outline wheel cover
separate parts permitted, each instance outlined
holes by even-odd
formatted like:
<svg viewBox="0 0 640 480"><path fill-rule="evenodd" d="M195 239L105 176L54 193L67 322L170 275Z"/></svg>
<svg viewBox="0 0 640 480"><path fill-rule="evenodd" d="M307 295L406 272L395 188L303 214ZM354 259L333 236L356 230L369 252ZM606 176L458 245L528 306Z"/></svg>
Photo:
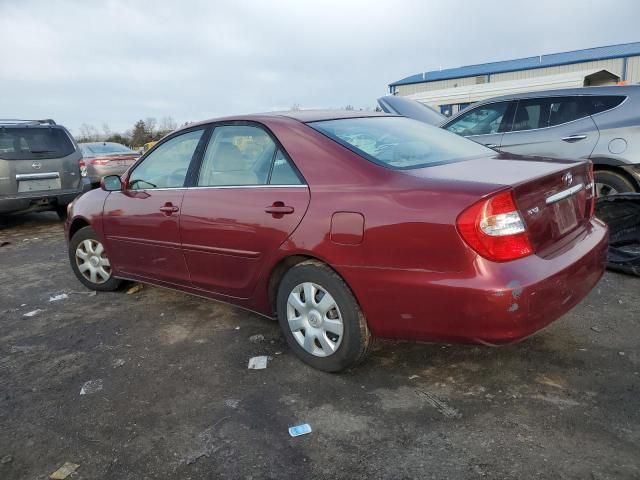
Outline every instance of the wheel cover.
<svg viewBox="0 0 640 480"><path fill-rule="evenodd" d="M596 195L596 197L602 197L610 195L617 194L618 192L615 188L610 185L602 183L595 183Z"/></svg>
<svg viewBox="0 0 640 480"><path fill-rule="evenodd" d="M342 316L336 301L326 289L316 283L305 282L296 286L290 293L287 300L287 317L289 329L300 346L307 352L318 357L326 357L335 353L343 340L344 325Z"/></svg>
<svg viewBox="0 0 640 480"><path fill-rule="evenodd" d="M75 253L75 258L78 269L85 279L94 284L103 284L111 278L111 268L109 260L106 255L103 245L99 241L92 239L85 239L77 247Z"/></svg>

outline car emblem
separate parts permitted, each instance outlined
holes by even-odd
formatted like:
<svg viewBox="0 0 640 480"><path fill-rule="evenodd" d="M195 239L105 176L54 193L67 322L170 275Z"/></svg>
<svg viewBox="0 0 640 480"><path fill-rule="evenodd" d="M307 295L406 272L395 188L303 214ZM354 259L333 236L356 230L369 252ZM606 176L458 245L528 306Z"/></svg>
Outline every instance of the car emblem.
<svg viewBox="0 0 640 480"><path fill-rule="evenodd" d="M31 164L33 165L31 165L33 169L40 169L42 165L41 162L38 162L36 161Z"/></svg>
<svg viewBox="0 0 640 480"><path fill-rule="evenodd" d="M563 183L567 186L569 186L572 184L573 180L572 174L569 171L562 176Z"/></svg>

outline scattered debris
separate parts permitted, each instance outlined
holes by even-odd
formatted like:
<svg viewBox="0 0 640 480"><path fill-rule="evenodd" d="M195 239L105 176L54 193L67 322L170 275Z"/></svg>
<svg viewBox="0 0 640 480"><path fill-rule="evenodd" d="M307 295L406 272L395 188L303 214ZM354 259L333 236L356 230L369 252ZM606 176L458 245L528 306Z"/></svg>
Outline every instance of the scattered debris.
<svg viewBox="0 0 640 480"><path fill-rule="evenodd" d="M416 390L417 394L424 397L429 404L437 410L444 416L448 418L460 418L461 414L454 408L448 405L443 401L433 394L424 391Z"/></svg>
<svg viewBox="0 0 640 480"><path fill-rule="evenodd" d="M560 389L564 389L566 387L566 383L564 379L559 376L555 375L547 375L539 374L535 379L536 382L540 384L549 386Z"/></svg>
<svg viewBox="0 0 640 480"><path fill-rule="evenodd" d="M599 333L602 332L602 328L601 328L597 326L592 326L591 329L592 330L595 332Z"/></svg>
<svg viewBox="0 0 640 480"><path fill-rule="evenodd" d="M415 379L420 377L418 376L420 375L411 375L409 378L408 376L409 380Z"/></svg>
<svg viewBox="0 0 640 480"><path fill-rule="evenodd" d="M312 430L309 424L303 424L295 426L291 427L290 426L288 430L291 437L295 437L307 434L312 432Z"/></svg>
<svg viewBox="0 0 640 480"><path fill-rule="evenodd" d="M619 350L618 355L623 356L625 355L625 352L624 351L620 351Z"/></svg>
<svg viewBox="0 0 640 480"><path fill-rule="evenodd" d="M73 473L78 469L80 465L75 463L65 462L60 468L51 474L49 478L53 480L63 480Z"/></svg>
<svg viewBox="0 0 640 480"><path fill-rule="evenodd" d="M239 406L240 402L240 400L236 399L226 399L224 402L225 406L235 409Z"/></svg>
<svg viewBox="0 0 640 480"><path fill-rule="evenodd" d="M260 334L256 334L249 337L249 341L253 343L258 343L264 341L265 339L264 335Z"/></svg>
<svg viewBox="0 0 640 480"><path fill-rule="evenodd" d="M240 330L240 326L236 326L235 329L236 330Z"/></svg>
<svg viewBox="0 0 640 480"><path fill-rule="evenodd" d="M7 464L12 462L13 461L13 457L10 455L4 455L0 460L0 464Z"/></svg>
<svg viewBox="0 0 640 480"><path fill-rule="evenodd" d="M98 379L96 380L91 380L84 383L80 391L80 395L92 394L102 390L103 388L103 379Z"/></svg>
<svg viewBox="0 0 640 480"><path fill-rule="evenodd" d="M25 317L32 317L44 311L40 309L36 309L36 310L31 311L24 314L22 315Z"/></svg>
<svg viewBox="0 0 640 480"><path fill-rule="evenodd" d="M138 283L127 290L126 294L131 295L137 293L142 290L143 286L143 285Z"/></svg>
<svg viewBox="0 0 640 480"><path fill-rule="evenodd" d="M19 306L23 307L28 306L26 305L28 304L24 303Z"/></svg>
<svg viewBox="0 0 640 480"><path fill-rule="evenodd" d="M69 297L66 293L62 293L62 294L55 295L50 297L49 300L49 302L54 302L66 299L70 298Z"/></svg>
<svg viewBox="0 0 640 480"><path fill-rule="evenodd" d="M256 356L258 357L254 357L250 358L248 365L248 369L263 369L267 368L267 363L270 357L266 356Z"/></svg>
<svg viewBox="0 0 640 480"><path fill-rule="evenodd" d="M280 355L283 353L281 351L277 351L276 350L275 355Z"/></svg>
<svg viewBox="0 0 640 480"><path fill-rule="evenodd" d="M117 368L124 365L126 360L119 358L113 362L113 367L116 368Z"/></svg>

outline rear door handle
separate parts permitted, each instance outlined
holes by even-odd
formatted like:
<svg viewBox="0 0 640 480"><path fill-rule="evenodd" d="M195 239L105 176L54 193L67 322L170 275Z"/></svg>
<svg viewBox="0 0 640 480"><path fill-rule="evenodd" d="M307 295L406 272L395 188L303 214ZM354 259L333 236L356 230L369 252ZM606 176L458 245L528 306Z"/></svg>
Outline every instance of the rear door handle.
<svg viewBox="0 0 640 480"><path fill-rule="evenodd" d="M290 214L294 212L294 208L290 206L285 205L284 202L276 201L272 205L265 208L265 212L271 214L275 216L281 216L285 214Z"/></svg>
<svg viewBox="0 0 640 480"><path fill-rule="evenodd" d="M570 135L572 136L563 137L562 140L569 143L576 142L587 138L587 135Z"/></svg>
<svg viewBox="0 0 640 480"><path fill-rule="evenodd" d="M486 147L491 148L493 149L498 147L498 145L496 144L488 143L490 144L485 144Z"/></svg>

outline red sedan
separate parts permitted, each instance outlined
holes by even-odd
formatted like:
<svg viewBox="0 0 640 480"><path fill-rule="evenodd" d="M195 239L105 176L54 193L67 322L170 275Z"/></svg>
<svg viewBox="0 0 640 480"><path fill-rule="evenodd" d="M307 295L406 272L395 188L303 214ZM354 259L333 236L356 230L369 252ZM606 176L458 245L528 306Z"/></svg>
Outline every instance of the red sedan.
<svg viewBox="0 0 640 480"><path fill-rule="evenodd" d="M593 173L589 162L516 157L498 153L456 135L407 118L358 112L302 112L226 118L195 124L172 133L120 177L106 176L100 189L85 194L71 205L66 226L71 266L81 282L94 290L114 290L127 278L232 303L270 317L277 317L290 348L305 362L325 371L339 371L363 359L373 337L452 342L507 343L529 336L563 315L587 295L603 274L608 239L606 226L594 217Z"/></svg>

